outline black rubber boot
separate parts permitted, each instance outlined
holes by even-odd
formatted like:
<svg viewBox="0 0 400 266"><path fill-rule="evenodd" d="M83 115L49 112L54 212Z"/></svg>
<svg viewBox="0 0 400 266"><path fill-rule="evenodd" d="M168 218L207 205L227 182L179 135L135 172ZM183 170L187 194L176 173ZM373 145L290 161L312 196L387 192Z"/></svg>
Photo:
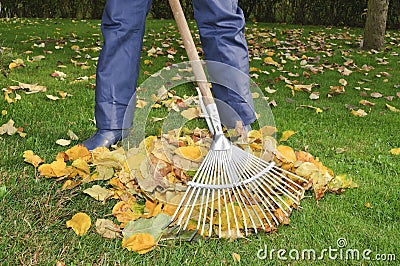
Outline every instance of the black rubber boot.
<svg viewBox="0 0 400 266"><path fill-rule="evenodd" d="M126 137L129 132L129 129L123 129L125 130L117 129L113 130L103 129L98 129L95 134L83 142L81 143L90 151L91 151L98 147L105 147L109 148L110 146L115 144L119 141Z"/></svg>

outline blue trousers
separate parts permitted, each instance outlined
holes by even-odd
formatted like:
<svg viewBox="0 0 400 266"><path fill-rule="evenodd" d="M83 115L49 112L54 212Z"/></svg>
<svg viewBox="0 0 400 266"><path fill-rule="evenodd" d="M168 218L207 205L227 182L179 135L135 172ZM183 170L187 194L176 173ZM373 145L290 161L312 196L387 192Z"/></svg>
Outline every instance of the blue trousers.
<svg viewBox="0 0 400 266"><path fill-rule="evenodd" d="M96 96L95 115L97 129L123 129L132 127L136 98L136 89L139 71L141 50L145 27L146 17L151 5L151 0L107 0L103 14L101 27L104 41L96 72ZM238 7L237 0L193 0L194 14L199 30L205 59L219 62L227 67L216 67L215 72L209 69L214 95L217 99L217 104L223 124L230 127L234 127L233 120L230 114L230 108L237 113L244 124L251 124L255 119L255 113L249 87L248 73L249 69L248 51L244 33L245 22L242 10ZM244 75L232 75L230 69L234 69Z"/></svg>

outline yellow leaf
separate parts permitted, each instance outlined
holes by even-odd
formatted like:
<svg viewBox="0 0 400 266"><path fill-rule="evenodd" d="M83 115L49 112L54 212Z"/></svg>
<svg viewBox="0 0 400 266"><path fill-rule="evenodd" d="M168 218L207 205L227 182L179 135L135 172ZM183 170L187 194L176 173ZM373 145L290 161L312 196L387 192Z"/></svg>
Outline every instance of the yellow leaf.
<svg viewBox="0 0 400 266"><path fill-rule="evenodd" d="M80 144L69 149L65 152L68 156L68 160L73 161L79 158L81 158L88 162L91 160L92 156L91 154L86 147Z"/></svg>
<svg viewBox="0 0 400 266"><path fill-rule="evenodd" d="M282 136L279 141L284 142L282 141L287 141L290 137L297 133L297 132L290 130L286 130L288 131L284 131L282 134Z"/></svg>
<svg viewBox="0 0 400 266"><path fill-rule="evenodd" d="M140 218L142 215L144 206L137 203L136 202L131 205L126 202L122 201L119 201L113 208L112 213L117 219L117 220L123 224L125 224L132 220L136 220Z"/></svg>
<svg viewBox="0 0 400 266"><path fill-rule="evenodd" d="M84 159L80 158L79 158L74 161L73 161L72 165L77 173L78 174L82 177L87 177L90 173L90 168L88 164Z"/></svg>
<svg viewBox="0 0 400 266"><path fill-rule="evenodd" d="M136 103L136 107L141 109L142 108L148 104L148 103L142 100L138 99Z"/></svg>
<svg viewBox="0 0 400 266"><path fill-rule="evenodd" d="M394 155L400 155L400 148L394 148L390 150L390 153Z"/></svg>
<svg viewBox="0 0 400 266"><path fill-rule="evenodd" d="M369 208L373 208L371 204L369 203L371 202L366 202L365 205L365 207Z"/></svg>
<svg viewBox="0 0 400 266"><path fill-rule="evenodd" d="M386 104L386 106L390 111L395 112L400 112L400 110L395 107L388 104Z"/></svg>
<svg viewBox="0 0 400 266"><path fill-rule="evenodd" d="M290 163L294 163L297 160L296 155L294 151L291 147L287 146L279 145L280 146L276 147L276 155L278 159L284 162Z"/></svg>
<svg viewBox="0 0 400 266"><path fill-rule="evenodd" d="M261 73L262 72L261 69L254 67L250 67L249 72L257 72Z"/></svg>
<svg viewBox="0 0 400 266"><path fill-rule="evenodd" d="M364 110L360 109L356 111L354 110L351 111L351 112L354 116L361 117L367 116L367 114Z"/></svg>
<svg viewBox="0 0 400 266"><path fill-rule="evenodd" d="M232 255L234 262L236 262L240 263L241 256L240 255L236 253L232 253Z"/></svg>
<svg viewBox="0 0 400 266"><path fill-rule="evenodd" d="M83 213L78 213L74 215L71 220L67 221L66 224L67 228L72 228L77 235L81 236L85 235L88 231L91 225L91 220L89 216L87 214Z"/></svg>
<svg viewBox="0 0 400 266"><path fill-rule="evenodd" d="M122 242L122 247L123 247L131 251L134 251L139 253L140 254L144 254L152 250L156 247L157 244L154 239L152 235L145 233L136 233L138 234L134 234L127 239L124 238Z"/></svg>
<svg viewBox="0 0 400 266"><path fill-rule="evenodd" d="M181 112L181 115L187 119L189 120L199 117L200 113L199 109L197 108L189 108Z"/></svg>
<svg viewBox="0 0 400 266"><path fill-rule="evenodd" d="M186 159L188 159L194 161L198 161L202 159L203 157L200 148L197 146L183 146L185 147L180 147L175 150L174 152L178 155Z"/></svg>
<svg viewBox="0 0 400 266"><path fill-rule="evenodd" d="M269 65L279 66L279 63L275 62L271 57L268 57L264 58L264 64L265 62L268 66Z"/></svg>
<svg viewBox="0 0 400 266"><path fill-rule="evenodd" d="M68 190L73 188L81 184L83 182L79 181L68 180L66 181L65 182L62 187L61 190Z"/></svg>
<svg viewBox="0 0 400 266"><path fill-rule="evenodd" d="M144 59L144 64L147 65L151 65L153 62L151 60L147 59L145 61Z"/></svg>
<svg viewBox="0 0 400 266"><path fill-rule="evenodd" d="M24 161L29 163L33 165L35 168L39 166L38 165L42 163L43 161L39 156L34 154L32 150L25 150L23 154Z"/></svg>
<svg viewBox="0 0 400 266"><path fill-rule="evenodd" d="M98 185L95 185L83 191L85 193L89 195L95 199L99 201L104 201L114 195L114 194L112 191L102 187Z"/></svg>
<svg viewBox="0 0 400 266"><path fill-rule="evenodd" d="M300 107L304 107L312 109L314 109L316 112L318 114L323 112L323 110L317 107L316 107L309 105L300 105Z"/></svg>
<svg viewBox="0 0 400 266"><path fill-rule="evenodd" d="M9 64L9 69L11 69L11 70L18 67L19 65L13 62Z"/></svg>
<svg viewBox="0 0 400 266"><path fill-rule="evenodd" d="M162 212L162 208L163 204L156 201L147 200L145 204L145 212L148 212L145 214L141 216L144 218L149 218L157 216L158 214Z"/></svg>
<svg viewBox="0 0 400 266"><path fill-rule="evenodd" d="M58 159L50 164L44 164L39 167L38 170L42 176L49 177L64 177L69 175L73 171L69 168L68 168L66 164L62 158L58 158Z"/></svg>

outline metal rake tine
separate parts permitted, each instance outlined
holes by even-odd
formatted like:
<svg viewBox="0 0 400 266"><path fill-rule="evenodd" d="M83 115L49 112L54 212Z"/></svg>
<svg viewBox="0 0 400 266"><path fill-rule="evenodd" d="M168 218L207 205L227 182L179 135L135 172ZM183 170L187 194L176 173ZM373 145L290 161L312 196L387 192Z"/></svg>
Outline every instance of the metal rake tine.
<svg viewBox="0 0 400 266"><path fill-rule="evenodd" d="M250 204L251 208L258 219L261 225L263 230L265 230L265 227L258 213L255 209L253 205L254 204ZM254 198L252 194L250 192L250 197L251 197L253 201L262 212L262 213L266 219L267 218L265 214L262 209ZM257 232L257 226L256 226L253 218L250 212L248 213L249 215L250 221L251 221L253 225L253 229ZM251 201L248 197L246 191L242 190L244 195L248 202L252 202ZM235 169L234 171L237 176L239 176L240 170L236 167L233 169ZM247 189L247 186L243 181L241 187L245 187ZM241 167L241 170L245 170L245 168ZM246 173L246 177L248 177L247 175ZM246 190L249 191L251 191L250 190Z"/></svg>
<svg viewBox="0 0 400 266"><path fill-rule="evenodd" d="M209 237L211 237L212 233L213 226L214 214L215 195L215 190L211 189L211 207L210 212L209 229ZM213 181L213 185L216 185L216 181L214 177ZM217 174L217 169L214 168L214 173Z"/></svg>
<svg viewBox="0 0 400 266"><path fill-rule="evenodd" d="M231 179L230 176L232 176L231 165L231 161L232 157L227 154L226 154L225 158L226 156L225 162L229 162L226 165L227 170L225 173L225 183L228 185ZM228 191L229 200L231 204L230 205L233 214L234 220L236 227L236 231L238 236L240 234L240 230L236 212L234 204L231 193ZM235 194L235 189L233 186L232 192Z"/></svg>
<svg viewBox="0 0 400 266"><path fill-rule="evenodd" d="M189 239L189 242L193 242L192 241L198 234L198 230L195 230L194 232Z"/></svg>
<svg viewBox="0 0 400 266"><path fill-rule="evenodd" d="M199 175L202 175L202 177L200 181L201 183L205 183L207 182L205 181L210 179L209 171L210 167L205 167L206 171L201 171ZM196 228L199 229L200 218L202 213L203 207L203 200L201 200L200 207L200 209L198 217L198 224ZM186 221L184 228L186 228L190 219L192 213L195 205L193 204L190 211L188 215L188 219ZM194 201L195 203L201 191L199 188ZM214 158L211 158L209 165L210 164L211 166ZM201 196L202 199L204 198L204 189L203 192Z"/></svg>
<svg viewBox="0 0 400 266"><path fill-rule="evenodd" d="M258 202L254 197L253 194L249 193L252 199L263 215L264 217L267 221L269 226L272 228L273 226L270 221L270 220L261 207ZM270 211L268 206L265 206L265 203L262 197L257 194L256 194L258 199L263 205L267 211L271 216L274 220L275 223L278 224L276 219L274 216ZM257 211L256 211L252 205L251 205L253 210L260 222L264 231L266 230L264 224ZM254 187L251 182L248 183L243 183L243 188L248 191L254 191L253 189L249 189L248 185ZM246 169L245 165L243 161L239 160L240 163L241 161L241 169L246 170ZM251 177L253 173L250 173L246 172L246 177ZM268 200L268 202L271 208L272 206ZM249 202L251 201L247 198ZM254 222L252 220L253 224L254 226Z"/></svg>
<svg viewBox="0 0 400 266"><path fill-rule="evenodd" d="M178 213L179 209L183 207L183 209L180 215L177 222L178 224L182 224L183 219L185 218L185 214L190 204L189 204L192 200L193 195L196 190L196 188L191 186L190 185L190 184L194 184L199 178L199 176L202 172L202 168L207 167L207 161L208 163L207 157L211 156L209 152L204 159L206 163L200 165L199 169L196 173L192 181L187 183L190 187L186 190L186 191L180 203L178 208L175 212L173 217L175 218L175 215ZM189 191L192 190L190 195L188 198ZM184 206L183 202L185 202Z"/></svg>
<svg viewBox="0 0 400 266"><path fill-rule="evenodd" d="M238 186L233 186L233 187L232 191L236 200L242 215L243 221L244 226L246 235L248 234L247 227L247 223L244 211L241 204L242 203L242 199L240 197L240 192ZM234 175L234 171L231 166L230 168L229 166L229 173L230 175ZM237 218L235 215L235 221L238 226ZM237 232L239 235L239 228L237 228Z"/></svg>
<svg viewBox="0 0 400 266"><path fill-rule="evenodd" d="M274 174L271 171L267 173L267 176L271 178L258 178L258 179L254 181L259 184L259 182L261 182L284 204L287 208L291 210L291 207L275 192L275 188L279 191L287 196L292 200L295 201L296 199L282 184L277 181L275 176L270 176ZM267 163L259 159L260 158L250 156L250 160L254 159L255 164L260 165L268 165ZM279 206L282 210L282 207L273 197L269 197ZM254 174L257 172L254 168L250 170ZM269 193L266 194L269 195Z"/></svg>
<svg viewBox="0 0 400 266"><path fill-rule="evenodd" d="M274 169L272 169L272 172L278 175L286 180L291 184L298 188L299 190L300 191L295 191L300 195L298 196L302 196L302 194L305 190L304 187L301 186L295 182L278 171ZM279 170L281 170L289 175L292 175L299 179L300 179L304 182L308 182L308 180L304 179L304 178L294 174L282 169Z"/></svg>
<svg viewBox="0 0 400 266"><path fill-rule="evenodd" d="M201 191L200 187L198 190L196 187L197 192L195 198L193 199L193 203L187 216L186 223L185 221L184 229L186 229L193 211L198 197ZM204 172L200 172L201 177L199 182L201 183L205 183L204 182L207 177L207 176ZM199 217L200 219L201 212L199 213ZM202 208L200 203L200 205L200 211Z"/></svg>
<svg viewBox="0 0 400 266"><path fill-rule="evenodd" d="M201 234L203 235L207 218L208 209L208 205L210 197L210 192L211 194L213 193L211 189L209 188L208 188L204 191L203 196L207 191L206 203L205 207L201 209L204 209L204 214L203 214ZM211 167L207 169L208 177L208 178L206 183L209 184L213 181L213 173L212 168ZM214 164L216 159L217 158L213 155L212 165L213 164ZM213 208L212 206L210 211L211 213L213 212ZM199 221L198 226L199 226L201 222L199 218ZM212 216L211 218L211 222L212 220ZM211 225L210 226L211 228Z"/></svg>

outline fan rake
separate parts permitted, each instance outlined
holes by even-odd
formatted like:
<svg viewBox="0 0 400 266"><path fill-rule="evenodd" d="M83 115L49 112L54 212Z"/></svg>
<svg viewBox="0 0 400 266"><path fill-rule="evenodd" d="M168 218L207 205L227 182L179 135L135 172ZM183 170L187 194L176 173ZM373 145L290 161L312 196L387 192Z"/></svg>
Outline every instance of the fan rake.
<svg viewBox="0 0 400 266"><path fill-rule="evenodd" d="M211 236L214 229L220 236L233 237L242 236L243 230L246 236L252 231L257 233L259 227L265 231L271 231L291 214L292 206L299 205L299 201L303 197L304 189L301 184L308 181L279 167L273 162L267 162L255 156L232 144L225 136L223 132L217 108L209 88L208 83L182 9L178 0L169 0L174 16L199 87L200 97L200 104L206 116L208 126L214 138L208 153L191 181L187 182L187 188L179 204L168 225L175 224L172 230L178 228L179 232L195 226L195 232L207 236Z"/></svg>

